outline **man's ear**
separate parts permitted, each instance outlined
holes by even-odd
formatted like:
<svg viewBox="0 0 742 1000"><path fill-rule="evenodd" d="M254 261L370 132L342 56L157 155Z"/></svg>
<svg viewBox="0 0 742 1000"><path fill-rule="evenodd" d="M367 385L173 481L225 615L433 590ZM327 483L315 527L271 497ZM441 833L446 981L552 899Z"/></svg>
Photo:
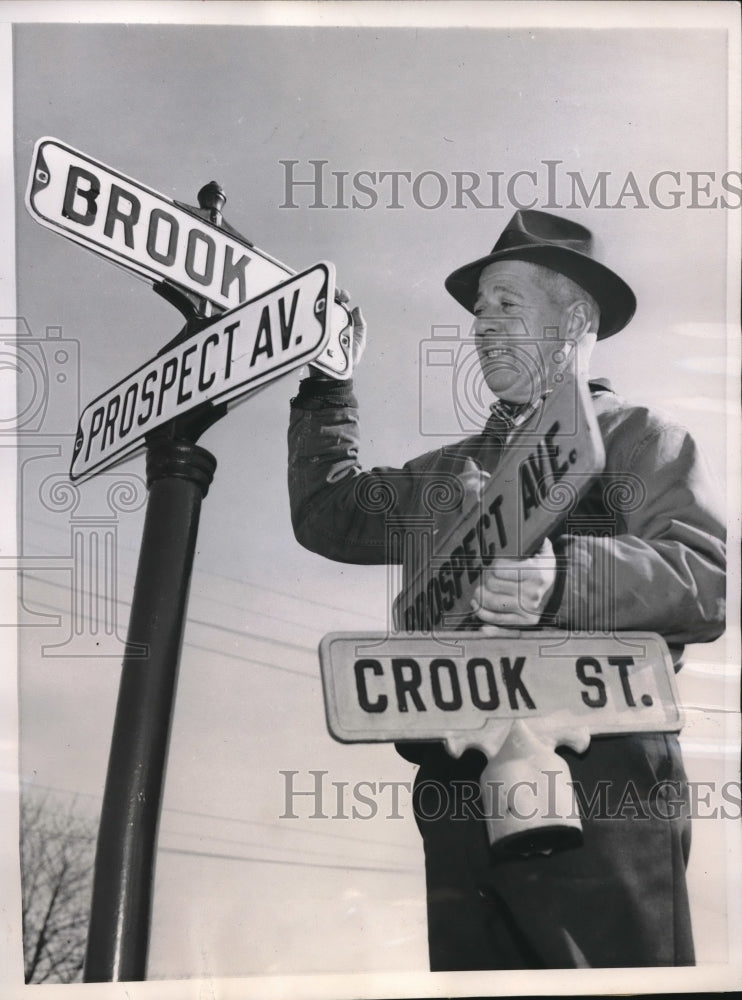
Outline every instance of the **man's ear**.
<svg viewBox="0 0 742 1000"><path fill-rule="evenodd" d="M578 300L569 306L567 312L566 335L569 339L578 340L585 334L591 332L593 325L593 315L594 311L590 304L584 300Z"/></svg>

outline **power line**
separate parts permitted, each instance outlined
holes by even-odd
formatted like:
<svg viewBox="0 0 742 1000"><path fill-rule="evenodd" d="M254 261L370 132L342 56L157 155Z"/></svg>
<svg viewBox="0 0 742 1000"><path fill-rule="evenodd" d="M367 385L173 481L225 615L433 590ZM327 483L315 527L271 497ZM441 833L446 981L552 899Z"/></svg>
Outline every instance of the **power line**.
<svg viewBox="0 0 742 1000"><path fill-rule="evenodd" d="M263 844L209 834L201 834L181 831L169 830L162 833L169 837L182 837L236 844L261 849L298 853L320 857L337 857L337 855L305 848L301 849L273 844ZM158 846L157 850L173 853L191 854L222 859L230 857L237 859L288 865L303 865L307 867L324 867L351 868L355 866L341 862L331 865L322 863L291 861L280 859L247 858L241 855L234 856L211 852L202 852L184 848ZM97 839L95 833L87 834L78 834L57 830L44 830L44 836L47 841L81 841L93 846ZM401 869L372 866L374 867L359 867L359 870L388 871L414 871L412 868Z"/></svg>
<svg viewBox="0 0 742 1000"><path fill-rule="evenodd" d="M184 639L183 646L216 655L237 660L241 662L262 666L272 669L297 675L313 680L320 680L317 675L261 660L209 646L200 645ZM56 605L35 600L36 607L57 612L63 614L66 610ZM252 635L251 637L262 641L273 642L278 645L291 645L266 637ZM302 647L296 646L295 648L303 652L316 652L310 647ZM236 630L230 630L244 639L244 634Z"/></svg>
<svg viewBox="0 0 742 1000"><path fill-rule="evenodd" d="M255 583L249 580L235 578L209 570L195 569L199 575L225 581L231 584L258 590L302 603L356 617L360 616L373 621L378 621L378 617L364 612L356 608L347 608L321 601L308 598L301 594L292 593L275 588L268 587L263 583ZM57 532L67 534L67 529L43 520L32 518L22 518L22 523L35 524ZM228 607L243 608L241 604L236 604L216 598L205 596L203 598ZM134 574L128 573L119 573L130 580L134 580ZM121 546L124 550L133 554L135 550L128 546ZM56 559L65 558L58 556L51 556ZM49 567L57 570L64 567ZM23 558L22 552L18 558Z"/></svg>
<svg viewBox="0 0 742 1000"><path fill-rule="evenodd" d="M279 596L299 601L303 603L355 616L359 614L369 620L378 621L377 617L354 608L350 609L307 598L303 595L293 594L247 580L241 581L224 574L220 574L213 571L204 574L218 579L222 579L228 582L246 586Z"/></svg>
<svg viewBox="0 0 742 1000"><path fill-rule="evenodd" d="M239 636L241 638L252 638L270 644L282 646L303 652L316 653L316 647L277 639L271 636L267 636L250 632L246 633L243 631L226 626L216 624L192 617L187 617L187 623L197 624L206 627L222 632ZM297 624L292 621L291 624Z"/></svg>
<svg viewBox="0 0 742 1000"><path fill-rule="evenodd" d="M244 656L238 653L234 653L219 649L220 650L194 643L188 640L184 640L183 645L189 648L203 651L215 655L237 660L244 663L252 664L300 676L315 681L320 680L319 675L312 674L291 668Z"/></svg>
<svg viewBox="0 0 742 1000"><path fill-rule="evenodd" d="M371 844L386 847L393 847L417 851L416 846L366 838L362 839L354 836L335 832L328 832L319 830L291 828L280 828L274 823L254 820L175 807L164 807L162 812L193 816L201 818L252 826L266 827L273 831L281 829L303 836L307 835L318 836L351 841L362 845ZM29 787L41 789L73 796L80 796L102 801L102 795L89 792L77 792L57 786L50 786L39 783L21 780Z"/></svg>
<svg viewBox="0 0 742 1000"><path fill-rule="evenodd" d="M187 617L187 623L191 623L244 638L251 638L271 644L280 645L303 652L316 653L316 647L277 639L273 637L246 631L192 617ZM28 578L57 589L69 589L63 584L44 580L31 574L27 574ZM64 613L69 609L35 600L33 601L36 606ZM131 603L117 597L116 603L125 608L131 608ZM301 628L308 628L290 619L276 619ZM255 614L270 618L270 615L265 615L261 612L252 612ZM90 591L84 591L86 596L96 596Z"/></svg>
<svg viewBox="0 0 742 1000"><path fill-rule="evenodd" d="M158 849L164 853L186 855L221 860L226 860L289 866L331 869L346 871L360 871L376 873L388 873L408 875L417 875L419 870L407 867L357 866L358 865L329 864L261 858L221 853L214 853L167 847L162 847Z"/></svg>
<svg viewBox="0 0 742 1000"><path fill-rule="evenodd" d="M417 851L417 846L366 838L361 839L350 835L303 828L304 829L294 829L290 831L300 835L311 835L351 841L360 844L370 844L383 847L391 847L409 850ZM222 816L189 810L184 810L170 807L164 811L182 813L202 818L217 819L224 821L250 825L256 825L276 830L280 828L274 823Z"/></svg>
<svg viewBox="0 0 742 1000"><path fill-rule="evenodd" d="M337 854L326 851L288 846L283 846L273 843L268 844L242 840L238 838L223 837L216 835L164 829L161 834L170 838L175 837L194 838L200 840L217 841L222 843L235 844L247 847L255 847L261 849L267 849L320 857L332 857L337 858ZM357 841L359 846L365 842Z"/></svg>

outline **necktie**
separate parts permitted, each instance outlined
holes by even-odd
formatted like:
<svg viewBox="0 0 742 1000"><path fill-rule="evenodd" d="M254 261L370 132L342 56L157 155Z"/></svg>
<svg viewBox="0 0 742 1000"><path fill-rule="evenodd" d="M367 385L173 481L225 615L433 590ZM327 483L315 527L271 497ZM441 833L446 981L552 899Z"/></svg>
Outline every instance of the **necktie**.
<svg viewBox="0 0 742 1000"><path fill-rule="evenodd" d="M512 433L532 416L541 405L543 397L532 404L519 404L497 399L490 407L490 415L483 429L480 441L480 453L476 456L485 471L493 474Z"/></svg>

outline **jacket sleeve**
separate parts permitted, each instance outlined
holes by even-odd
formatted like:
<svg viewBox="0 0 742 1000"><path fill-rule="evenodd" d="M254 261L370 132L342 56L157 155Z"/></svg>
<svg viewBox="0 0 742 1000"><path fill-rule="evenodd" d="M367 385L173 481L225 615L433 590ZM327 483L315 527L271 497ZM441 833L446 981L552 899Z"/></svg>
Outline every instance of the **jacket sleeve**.
<svg viewBox="0 0 742 1000"><path fill-rule="evenodd" d="M292 400L288 439L288 483L293 530L300 544L311 551L340 562L363 564L400 563L400 555L389 543L389 518L402 519L420 508L424 460L408 463L402 469L382 468L362 471L358 459L360 437L358 407L351 383L311 378L301 382L299 395Z"/></svg>
<svg viewBox="0 0 742 1000"><path fill-rule="evenodd" d="M711 641L723 633L725 620L725 527L718 513L714 485L691 436L681 427L657 423L646 426L631 450L617 449L622 469L614 469L613 512L606 503L617 529L604 535L593 533L562 534L557 541L563 568L563 589L556 614L556 626L567 629L649 630L661 633L669 643ZM621 471L629 472L621 488Z"/></svg>

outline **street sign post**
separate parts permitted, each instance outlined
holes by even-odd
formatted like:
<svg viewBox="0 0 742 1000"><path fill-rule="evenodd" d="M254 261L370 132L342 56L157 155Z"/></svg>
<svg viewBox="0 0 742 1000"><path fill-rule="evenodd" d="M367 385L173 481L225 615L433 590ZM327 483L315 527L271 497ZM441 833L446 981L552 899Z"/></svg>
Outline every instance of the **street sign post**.
<svg viewBox="0 0 742 1000"><path fill-rule="evenodd" d="M55 140L43 137L36 144L26 196L27 209L40 224L146 279L187 318L184 329L157 356L89 405L81 415L70 476L74 479L93 474L146 439L148 499L126 645L138 653L123 660L97 845L84 975L85 982L143 980L146 972L158 824L185 617L201 507L215 472L216 458L195 443L203 432L228 411L225 403L309 361L335 377L348 377L351 369L349 314L335 299L334 267L323 262L299 274L256 248L223 220L224 192L215 181L199 190L199 208L176 203Z"/></svg>
<svg viewBox="0 0 742 1000"><path fill-rule="evenodd" d="M98 833L84 972L84 982L139 981L146 978L158 827L183 632L202 501L206 495L216 466L215 457L186 437L161 436L150 442L147 451L147 485L149 491L126 644L134 642L145 648L145 656L125 656L123 661Z"/></svg>
<svg viewBox="0 0 742 1000"><path fill-rule="evenodd" d="M334 294L334 266L323 262L256 298L222 315L191 336L166 350L88 405L80 417L70 475L73 480L99 470L137 446L147 433L207 402L226 402L311 360L321 352L328 339L328 305Z"/></svg>
<svg viewBox="0 0 742 1000"><path fill-rule="evenodd" d="M26 207L37 222L153 283L166 283L228 311L295 276L296 271L258 248L223 221L221 225L212 224L185 205L178 203L49 136L36 142L26 195ZM351 371L350 338L342 334L350 322L349 313L339 302L330 303L330 343L313 364L337 378L347 378Z"/></svg>

